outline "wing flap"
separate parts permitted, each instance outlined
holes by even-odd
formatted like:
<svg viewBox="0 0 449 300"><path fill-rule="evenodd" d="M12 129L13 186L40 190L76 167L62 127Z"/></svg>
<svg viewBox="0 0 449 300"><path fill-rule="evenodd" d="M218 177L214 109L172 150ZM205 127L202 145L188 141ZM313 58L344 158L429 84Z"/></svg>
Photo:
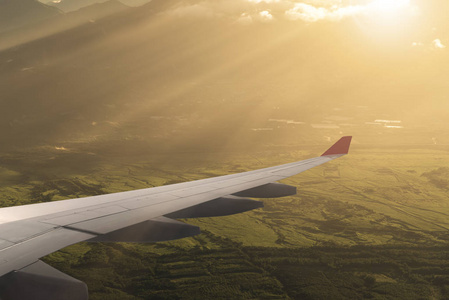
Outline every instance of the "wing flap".
<svg viewBox="0 0 449 300"><path fill-rule="evenodd" d="M14 243L4 240L0 239L0 250L5 249L3 248L7 248L14 245ZM0 263L1 265L1 261Z"/></svg>
<svg viewBox="0 0 449 300"><path fill-rule="evenodd" d="M88 233L71 230L64 228L58 228L42 234L36 237L25 240L0 250L0 276L8 273L14 270L19 270L35 262L42 257L70 245L95 237L96 236Z"/></svg>
<svg viewBox="0 0 449 300"><path fill-rule="evenodd" d="M107 215L102 217L94 218L84 221L67 225L64 227L74 230L90 233L94 235L102 235L124 228L135 225L153 218L162 214L159 211L150 206L124 212L114 215Z"/></svg>
<svg viewBox="0 0 449 300"><path fill-rule="evenodd" d="M26 220L24 221L18 221L4 224L0 225L0 239L14 243L14 244L40 235L50 231L56 227L54 225L46 224L30 220Z"/></svg>
<svg viewBox="0 0 449 300"><path fill-rule="evenodd" d="M135 242L150 243L184 238L200 234L200 229L199 227L184 223L164 217L160 217L150 220L125 228L114 231L104 235L101 235L88 241L97 242Z"/></svg>

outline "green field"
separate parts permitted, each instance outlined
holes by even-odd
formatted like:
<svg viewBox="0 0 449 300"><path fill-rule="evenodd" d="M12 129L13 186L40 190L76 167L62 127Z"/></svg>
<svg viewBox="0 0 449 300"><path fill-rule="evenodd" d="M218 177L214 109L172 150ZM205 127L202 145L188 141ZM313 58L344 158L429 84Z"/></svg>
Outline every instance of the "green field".
<svg viewBox="0 0 449 300"><path fill-rule="evenodd" d="M449 167L449 151L424 147L406 150L399 148L365 149L356 144L349 155L291 178L282 182L298 187L298 195L290 197L264 200L265 208L227 217L182 220L202 228L202 235L175 241L152 244L105 244L83 243L72 246L46 257L45 261L88 284L91 299L196 299L200 298L293 299L398 299L449 299L449 217ZM253 152L230 152L205 155L196 153L155 154L124 159L109 155L96 156L90 153L36 149L34 154L16 153L2 156L0 174L2 181L0 192L5 206L73 198L161 185L244 171L304 159L318 154L313 146L298 152L288 148ZM80 164L89 167L76 168Z"/></svg>

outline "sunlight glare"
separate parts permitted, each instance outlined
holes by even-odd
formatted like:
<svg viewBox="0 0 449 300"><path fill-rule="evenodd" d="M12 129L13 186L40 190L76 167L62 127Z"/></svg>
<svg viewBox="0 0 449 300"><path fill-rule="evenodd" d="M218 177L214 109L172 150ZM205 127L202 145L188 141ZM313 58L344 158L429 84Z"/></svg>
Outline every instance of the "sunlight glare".
<svg viewBox="0 0 449 300"><path fill-rule="evenodd" d="M401 12L406 8L410 6L410 0L375 0L368 5L369 9L375 12L379 13L383 15L396 15Z"/></svg>
<svg viewBox="0 0 449 300"><path fill-rule="evenodd" d="M404 36L408 34L413 30L411 24L412 18L416 13L416 7L411 4L410 0L374 0L365 5L365 21L360 22L359 25L364 27L364 29L372 34L378 35L382 40L391 42L388 37L395 39L399 36Z"/></svg>

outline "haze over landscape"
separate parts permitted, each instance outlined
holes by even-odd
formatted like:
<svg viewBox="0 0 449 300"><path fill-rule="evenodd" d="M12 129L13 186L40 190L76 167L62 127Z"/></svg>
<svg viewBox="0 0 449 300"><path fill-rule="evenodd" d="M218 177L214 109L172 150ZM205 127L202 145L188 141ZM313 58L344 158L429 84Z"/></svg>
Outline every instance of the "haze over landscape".
<svg viewBox="0 0 449 300"><path fill-rule="evenodd" d="M204 235L175 242L152 245L112 244L78 244L48 257L47 262L88 283L92 299L170 299L224 295L242 298L298 299L353 298L445 299L449 297L448 222L449 78L449 2L440 0L421 1L403 0L241 0L63 1L0 0L0 194L3 206L52 201L172 183L255 169L316 156L343 135L355 136L350 155L328 167L310 171L291 179L289 184L299 186L297 197L266 200L264 209L230 217L186 220L204 229ZM345 250L360 261L348 261Z"/></svg>
<svg viewBox="0 0 449 300"><path fill-rule="evenodd" d="M406 1L383 5L381 1L363 4L325 4L321 7L286 1L222 1L216 2L180 1L154 1L137 8L128 8L117 1L108 1L65 14L31 0L21 0L29 10L5 3L3 23L29 18L36 22L46 16L46 20L41 26L33 25L32 29L20 28L25 35L33 36L37 32L44 37L47 29L52 35L19 45L2 44L1 67L3 104L2 121L5 137L30 143L36 138L40 143L43 138L63 142L75 141L82 137L86 139L112 136L116 139L161 137L170 138L177 132L188 132L189 140L196 136L217 135L217 130L225 130L227 135L220 135L220 146L231 143L228 139L244 141L252 128L276 127L268 119L286 119L306 123L292 130L274 136L288 135L288 139L303 142L302 135L311 131L311 124L332 123L340 128L333 131L333 138L379 119L401 120L405 128L394 141L402 143L406 129L444 128L446 117L445 84L448 72L442 67L447 59L446 42L447 30L444 15L435 17L443 3L410 3ZM20 39L17 33L5 31L3 41ZM431 143L434 134L426 132L429 136L413 143ZM399 131L380 130L381 134L397 135ZM108 8L111 16L101 20ZM366 134L359 138L374 139ZM60 25L65 32L57 32ZM444 135L436 137L443 142ZM175 119L168 122L164 117ZM316 135L322 140L322 133Z"/></svg>

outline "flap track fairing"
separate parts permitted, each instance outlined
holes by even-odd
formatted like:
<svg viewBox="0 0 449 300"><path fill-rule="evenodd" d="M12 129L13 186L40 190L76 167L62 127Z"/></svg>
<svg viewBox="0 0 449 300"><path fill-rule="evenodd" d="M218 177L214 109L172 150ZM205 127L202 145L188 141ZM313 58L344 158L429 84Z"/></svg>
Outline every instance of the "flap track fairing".
<svg viewBox="0 0 449 300"><path fill-rule="evenodd" d="M263 207L263 202L253 200L234 196L228 196L224 197L221 197L201 204L177 211L166 215L168 217L177 219L182 218L190 218L213 217L224 216L236 214Z"/></svg>
<svg viewBox="0 0 449 300"><path fill-rule="evenodd" d="M88 290L86 284L59 271L39 260L36 262L22 269L8 273L0 278L0 299L11 300L46 300L50 299L73 300L88 300Z"/></svg>
<svg viewBox="0 0 449 300"><path fill-rule="evenodd" d="M296 187L279 183L271 183L263 185L253 188L249 189L233 194L233 195L242 197L259 198L276 198L289 196L296 195L297 191L296 192Z"/></svg>
<svg viewBox="0 0 449 300"><path fill-rule="evenodd" d="M91 242L131 242L148 243L165 241L184 238L200 234L200 228L196 226L191 225L164 217L159 217L154 219L150 220L131 226L108 233L89 240Z"/></svg>

